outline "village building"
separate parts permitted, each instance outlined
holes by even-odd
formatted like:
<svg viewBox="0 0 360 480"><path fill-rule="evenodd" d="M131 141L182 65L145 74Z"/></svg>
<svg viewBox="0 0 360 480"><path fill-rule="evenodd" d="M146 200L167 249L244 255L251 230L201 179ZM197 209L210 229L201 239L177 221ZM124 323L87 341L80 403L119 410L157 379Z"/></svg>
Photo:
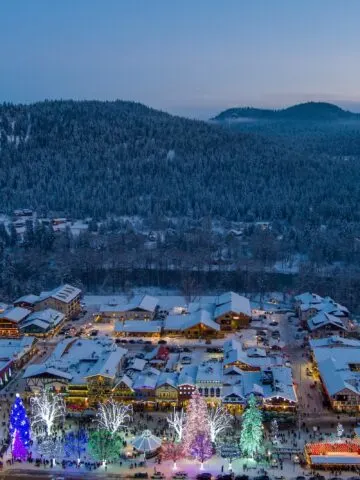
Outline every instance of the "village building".
<svg viewBox="0 0 360 480"><path fill-rule="evenodd" d="M27 362L28 362L37 351L36 345L37 341L34 337L25 337L17 339L0 339L0 389L6 385L16 371L22 367Z"/></svg>
<svg viewBox="0 0 360 480"><path fill-rule="evenodd" d="M336 337L331 337L326 346L324 339L313 339L310 344L312 349L312 356L314 363L314 368L318 371L325 394L333 410L341 412L359 412L360 408L360 341L345 339L342 341Z"/></svg>
<svg viewBox="0 0 360 480"><path fill-rule="evenodd" d="M94 406L99 402L109 398L115 385L118 381L125 356L127 350L117 346L111 339L104 337L96 339L84 339L72 338L61 341L56 347L53 353L45 363L29 365L26 370L23 377L25 378L30 391L36 392L44 388L49 387L63 394L69 408L79 406L86 408Z"/></svg>
<svg viewBox="0 0 360 480"><path fill-rule="evenodd" d="M20 326L22 322L26 320L30 315L32 311L22 307L10 307L0 314L0 337L15 338L21 336L21 330Z"/></svg>
<svg viewBox="0 0 360 480"><path fill-rule="evenodd" d="M80 301L82 293L80 289L68 284L64 285L60 286L49 292L42 292L39 297L39 300L35 304L34 308L36 311L43 310L47 308L51 308L64 314L67 321L79 315L81 308Z"/></svg>
<svg viewBox="0 0 360 480"><path fill-rule="evenodd" d="M116 321L114 329L114 335L118 337L122 337L131 336L135 337L139 336L152 337L160 337L162 330L162 322L153 320L154 321L134 320L128 320L124 321Z"/></svg>
<svg viewBox="0 0 360 480"><path fill-rule="evenodd" d="M65 314L51 308L48 308L42 311L37 311L30 314L25 320L21 322L20 326L20 330L22 334L26 335L30 335L38 337L47 337L55 335L60 330L63 325L65 321Z"/></svg>
<svg viewBox="0 0 360 480"><path fill-rule="evenodd" d="M116 320L125 322L127 320L138 320L149 321L154 319L157 309L158 299L149 295L138 296L133 297L131 302L122 304L111 300L106 304L101 305L99 309L99 321L107 321Z"/></svg>

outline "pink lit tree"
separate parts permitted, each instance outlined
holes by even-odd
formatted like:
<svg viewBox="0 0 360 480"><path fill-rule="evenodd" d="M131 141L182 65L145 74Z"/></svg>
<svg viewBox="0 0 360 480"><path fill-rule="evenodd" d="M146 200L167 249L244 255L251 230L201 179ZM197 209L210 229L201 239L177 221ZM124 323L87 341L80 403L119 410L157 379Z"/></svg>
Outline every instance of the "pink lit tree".
<svg viewBox="0 0 360 480"><path fill-rule="evenodd" d="M200 435L210 439L210 426L208 410L206 402L197 389L192 394L187 411L183 434L183 442L184 454L192 457L191 450L196 438Z"/></svg>
<svg viewBox="0 0 360 480"><path fill-rule="evenodd" d="M27 458L28 452L21 439L20 431L16 430L15 429L14 436L12 447L12 455L14 459L19 460L24 460Z"/></svg>
<svg viewBox="0 0 360 480"><path fill-rule="evenodd" d="M163 444L161 450L161 454L163 459L166 460L172 460L173 462L173 469L176 470L177 466L176 464L178 460L184 457L184 449L182 444L170 441Z"/></svg>
<svg viewBox="0 0 360 480"><path fill-rule="evenodd" d="M191 456L198 460L201 464L200 470L202 470L204 462L212 457L213 451L212 443L208 435L202 434L197 435L190 448L190 452Z"/></svg>

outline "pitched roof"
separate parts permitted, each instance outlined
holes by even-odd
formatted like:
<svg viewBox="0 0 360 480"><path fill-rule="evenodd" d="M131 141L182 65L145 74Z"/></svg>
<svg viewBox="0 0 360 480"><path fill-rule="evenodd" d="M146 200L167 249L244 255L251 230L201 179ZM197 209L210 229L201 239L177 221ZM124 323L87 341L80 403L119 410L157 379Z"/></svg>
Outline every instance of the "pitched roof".
<svg viewBox="0 0 360 480"><path fill-rule="evenodd" d="M213 330L220 331L220 326L212 318L211 314L208 310L200 309L188 315L170 315L165 319L164 326L164 331L176 331L181 330L183 331L193 327L199 324L201 324Z"/></svg>
<svg viewBox="0 0 360 480"><path fill-rule="evenodd" d="M327 326L339 328L343 330L348 330L343 320L340 318L330 314L324 311L320 311L319 313L307 320L307 324L310 331L314 331L320 328L326 327Z"/></svg>
<svg viewBox="0 0 360 480"><path fill-rule="evenodd" d="M228 292L216 297L216 306L214 314L215 318L216 318L225 314L228 312L233 312L239 314L243 314L251 317L251 308L249 299L243 296L241 296L233 292Z"/></svg>
<svg viewBox="0 0 360 480"><path fill-rule="evenodd" d="M32 313L31 310L26 309L21 307L11 307L0 314L0 318L5 318L13 322L18 323L19 323L25 319L26 317Z"/></svg>

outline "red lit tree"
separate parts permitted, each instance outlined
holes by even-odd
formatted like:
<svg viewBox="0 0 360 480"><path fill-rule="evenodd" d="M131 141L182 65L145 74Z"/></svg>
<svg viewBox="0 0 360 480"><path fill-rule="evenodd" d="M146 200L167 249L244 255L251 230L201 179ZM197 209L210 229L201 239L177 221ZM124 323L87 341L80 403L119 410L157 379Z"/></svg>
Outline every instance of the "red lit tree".
<svg viewBox="0 0 360 480"><path fill-rule="evenodd" d="M169 441L163 444L161 450L161 454L163 459L166 460L172 460L173 462L173 469L175 470L177 467L176 462L180 459L184 457L184 448L182 444Z"/></svg>

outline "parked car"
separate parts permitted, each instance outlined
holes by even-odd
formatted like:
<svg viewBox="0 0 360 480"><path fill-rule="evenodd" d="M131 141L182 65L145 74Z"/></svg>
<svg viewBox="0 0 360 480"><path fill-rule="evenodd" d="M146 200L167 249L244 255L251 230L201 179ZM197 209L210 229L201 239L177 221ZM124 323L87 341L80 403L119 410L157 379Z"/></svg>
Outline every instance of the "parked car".
<svg viewBox="0 0 360 480"><path fill-rule="evenodd" d="M158 343L159 345L163 344L167 344L167 341L165 340L159 340Z"/></svg>

